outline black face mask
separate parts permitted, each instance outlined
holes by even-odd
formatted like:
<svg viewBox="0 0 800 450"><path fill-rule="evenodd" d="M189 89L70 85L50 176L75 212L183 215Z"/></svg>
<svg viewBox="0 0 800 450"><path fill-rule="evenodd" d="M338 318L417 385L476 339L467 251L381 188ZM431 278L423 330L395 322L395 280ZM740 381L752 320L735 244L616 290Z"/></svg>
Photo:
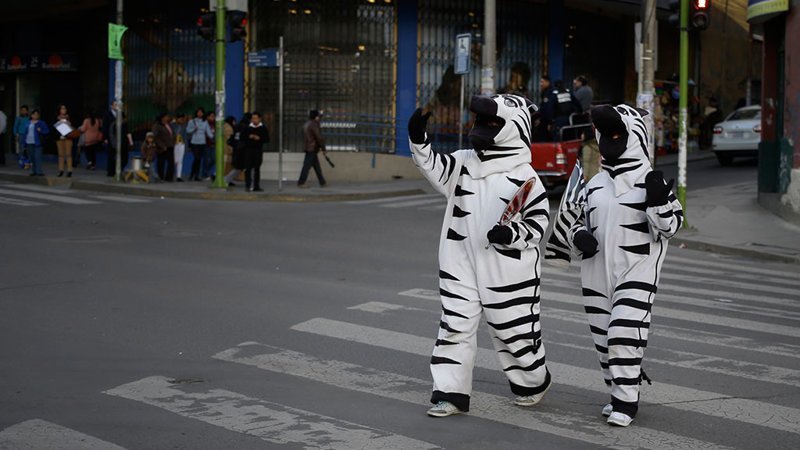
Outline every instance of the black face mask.
<svg viewBox="0 0 800 450"><path fill-rule="evenodd" d="M628 134L626 132L625 134L621 134L615 139L610 136L601 135L599 143L599 150L604 160L611 164L615 163L625 151L627 147Z"/></svg>
<svg viewBox="0 0 800 450"><path fill-rule="evenodd" d="M469 135L469 139L473 149L477 152L481 152L490 149L494 144L494 139L503 127L506 121L496 116L486 116L478 114L472 129Z"/></svg>

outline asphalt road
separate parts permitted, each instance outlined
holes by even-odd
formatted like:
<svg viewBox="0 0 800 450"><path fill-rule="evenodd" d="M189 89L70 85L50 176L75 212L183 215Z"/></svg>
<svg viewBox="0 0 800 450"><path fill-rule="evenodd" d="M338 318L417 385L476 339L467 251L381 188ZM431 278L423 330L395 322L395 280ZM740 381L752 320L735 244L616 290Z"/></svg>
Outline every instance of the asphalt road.
<svg viewBox="0 0 800 450"><path fill-rule="evenodd" d="M436 255L444 201L432 196L350 203L292 204L137 199L5 184L0 189L24 194L0 194L2 263L0 274L0 448L207 448L592 448L597 447L664 448L735 447L737 448L800 448L800 283L795 266L721 256L672 247L666 260L644 365L655 384L643 388L641 413L629 429L609 428L599 413L608 399L582 312L576 271L545 267L542 292L544 338L555 386L539 406L528 409L514 408L503 373L498 369L484 325L479 332L480 351L475 371L473 407L469 414L436 420L425 415L430 387L428 363L439 320ZM730 176L754 167L739 166L720 171L720 180Z"/></svg>

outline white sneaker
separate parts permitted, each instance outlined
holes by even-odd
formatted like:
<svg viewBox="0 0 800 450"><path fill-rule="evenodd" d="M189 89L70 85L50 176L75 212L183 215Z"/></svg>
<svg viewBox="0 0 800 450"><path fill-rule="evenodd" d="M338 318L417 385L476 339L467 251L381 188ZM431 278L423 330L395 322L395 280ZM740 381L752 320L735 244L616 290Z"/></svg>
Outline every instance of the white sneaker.
<svg viewBox="0 0 800 450"><path fill-rule="evenodd" d="M539 403L552 386L552 381L545 389L545 390L538 394L527 396L520 396L516 397L513 403L518 406L528 407L533 406Z"/></svg>
<svg viewBox="0 0 800 450"><path fill-rule="evenodd" d="M630 425L633 420L634 419L624 413L616 412L612 412L609 417L607 421L608 424L622 427L626 427Z"/></svg>
<svg viewBox="0 0 800 450"><path fill-rule="evenodd" d="M602 416L607 417L609 417L613 411L613 408L611 404L607 404L603 407L602 412Z"/></svg>
<svg viewBox="0 0 800 450"><path fill-rule="evenodd" d="M461 412L456 406L449 402L445 401L439 401L438 403L427 411L427 415L434 417L446 417L451 415L460 414Z"/></svg>

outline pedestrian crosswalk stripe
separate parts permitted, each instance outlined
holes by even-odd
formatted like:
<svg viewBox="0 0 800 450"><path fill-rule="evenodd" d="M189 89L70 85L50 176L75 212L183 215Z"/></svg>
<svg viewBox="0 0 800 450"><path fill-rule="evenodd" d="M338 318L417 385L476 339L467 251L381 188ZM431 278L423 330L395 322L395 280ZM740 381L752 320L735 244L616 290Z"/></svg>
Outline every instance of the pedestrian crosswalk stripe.
<svg viewBox="0 0 800 450"><path fill-rule="evenodd" d="M720 291L712 298L691 297L682 295L665 294L664 290L670 289L670 285L665 283L660 286L660 291L657 295L656 302L660 307L663 303L697 306L719 310L724 313L730 313L734 312L752 314L782 319L793 319L800 320L800 311L794 312L777 308L754 305L750 302L736 301L728 299L725 291ZM577 296L580 279L568 280L545 276L546 288L563 290L575 292Z"/></svg>
<svg viewBox="0 0 800 450"><path fill-rule="evenodd" d="M47 204L41 203L24 200L17 199L4 197L0 197L0 204L5 204L17 206L43 206Z"/></svg>
<svg viewBox="0 0 800 450"><path fill-rule="evenodd" d="M114 444L80 432L40 419L32 419L11 426L0 431L0 448L4 449L27 450L50 449L119 450L124 450L124 448Z"/></svg>
<svg viewBox="0 0 800 450"><path fill-rule="evenodd" d="M433 206L429 206L421 207L418 209L429 211L437 211L444 210L448 207L446 203L442 203Z"/></svg>
<svg viewBox="0 0 800 450"><path fill-rule="evenodd" d="M426 309L410 307L382 302L373 301L349 307L347 309L363 311L373 313L383 313L388 311L405 310L414 310L428 312Z"/></svg>
<svg viewBox="0 0 800 450"><path fill-rule="evenodd" d="M122 196L104 195L94 195L90 197L97 199L117 202L124 203L149 203L152 201L150 200L138 198Z"/></svg>
<svg viewBox="0 0 800 450"><path fill-rule="evenodd" d="M661 304L656 303L658 317L700 323L707 325L711 325L735 328L739 330L745 330L791 337L800 337L800 327L789 326L732 317L726 317L715 314L709 314L666 307ZM541 292L542 301L552 308L567 309L559 306L553 302L572 304L583 307L582 299L579 294L565 294L551 291ZM435 301L439 301L439 295L435 291L423 289L412 289L398 293L401 295Z"/></svg>
<svg viewBox="0 0 800 450"><path fill-rule="evenodd" d="M786 271L776 268L778 267L764 268L745 265L742 263L734 263L717 260L712 262L705 260L700 261L697 259L669 254L666 260L669 263L678 263L682 265L692 267L697 266L699 267L725 269L737 272L744 272L761 275L785 277L792 281L796 281L798 277L797 271ZM721 275L726 276L723 272Z"/></svg>
<svg viewBox="0 0 800 450"><path fill-rule="evenodd" d="M446 200L440 196L437 198L423 199L407 201L403 202L396 202L388 204L381 205L381 207L388 208L398 208L415 206L428 205L434 203L446 203Z"/></svg>
<svg viewBox="0 0 800 450"><path fill-rule="evenodd" d="M786 286L796 285L798 282L798 273L791 274L783 272L770 275L760 274L716 268L714 262L705 262L702 267L696 266L691 266L682 262L671 264L671 257L667 257L667 262L662 269L662 273L668 273L677 276L690 276L695 277L699 275L704 275L714 280L730 280L734 278L739 281L747 281L761 287L762 285L775 284ZM754 288L751 283L750 288Z"/></svg>
<svg viewBox="0 0 800 450"><path fill-rule="evenodd" d="M414 195L376 198L377 199L361 200L347 201L346 204L362 205L384 203L389 203L394 202L399 200L401 201L411 199L415 199L438 198L443 199L442 194L430 194L426 195Z"/></svg>
<svg viewBox="0 0 800 450"><path fill-rule="evenodd" d="M47 200L60 203L75 205L82 205L97 204L100 202L93 201L61 195L57 195L23 191L19 190L0 189L0 194L43 200Z"/></svg>
<svg viewBox="0 0 800 450"><path fill-rule="evenodd" d="M387 448L432 449L434 445L414 439L342 420L220 389L186 392L162 376L152 376L105 391L106 394L140 402L233 431L248 434L274 444L299 444L316 448Z"/></svg>
<svg viewBox="0 0 800 450"><path fill-rule="evenodd" d="M753 400L736 398L723 394L663 383L656 383L643 390L643 401L649 403L770 428L782 431L795 432L800 421L800 410ZM316 318L291 326L292 330L364 344L428 357L432 347L432 339L393 331L322 318ZM602 381L599 370L592 370L555 362L547 362L548 366L554 378L555 383L608 394L608 389ZM475 366L500 371L494 352L478 347Z"/></svg>
<svg viewBox="0 0 800 450"><path fill-rule="evenodd" d="M472 396L472 404L469 415L474 417L607 447L692 449L701 448L722 448L715 444L639 426L629 428L622 434L599 419L599 414L591 416L574 411L574 407L565 408L555 405L546 398L543 403L534 408L520 408L513 405L510 398L476 391ZM213 358L224 361L252 366L264 370L301 377L336 387L419 405L424 409L430 397L431 385L429 381L335 360L326 360L285 349L251 342L217 353Z"/></svg>
<svg viewBox="0 0 800 450"><path fill-rule="evenodd" d="M45 193L61 195L66 195L70 193L66 190L50 187L41 186L25 184L4 184L3 187L7 187L9 188L40 192Z"/></svg>

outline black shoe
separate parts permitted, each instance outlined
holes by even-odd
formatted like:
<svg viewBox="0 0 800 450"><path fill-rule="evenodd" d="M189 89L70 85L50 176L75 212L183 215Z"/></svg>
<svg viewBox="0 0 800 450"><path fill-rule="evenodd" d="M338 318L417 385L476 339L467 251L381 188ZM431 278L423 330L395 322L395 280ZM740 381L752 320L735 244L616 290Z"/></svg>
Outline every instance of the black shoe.
<svg viewBox="0 0 800 450"><path fill-rule="evenodd" d="M64 171L62 170L61 172L60 170L57 176L58 177L62 177L64 175Z"/></svg>
<svg viewBox="0 0 800 450"><path fill-rule="evenodd" d="M181 178L179 177L174 181L179 182L183 182L185 181Z"/></svg>
<svg viewBox="0 0 800 450"><path fill-rule="evenodd" d="M68 171L70 172L67 172L67 178L71 178L72 176L72 171Z"/></svg>
<svg viewBox="0 0 800 450"><path fill-rule="evenodd" d="M263 189L259 187L260 188L255 188L254 187L253 192L261 192L265 191Z"/></svg>
<svg viewBox="0 0 800 450"><path fill-rule="evenodd" d="M234 182L229 182L228 185L228 187L236 187L236 184L232 183Z"/></svg>

